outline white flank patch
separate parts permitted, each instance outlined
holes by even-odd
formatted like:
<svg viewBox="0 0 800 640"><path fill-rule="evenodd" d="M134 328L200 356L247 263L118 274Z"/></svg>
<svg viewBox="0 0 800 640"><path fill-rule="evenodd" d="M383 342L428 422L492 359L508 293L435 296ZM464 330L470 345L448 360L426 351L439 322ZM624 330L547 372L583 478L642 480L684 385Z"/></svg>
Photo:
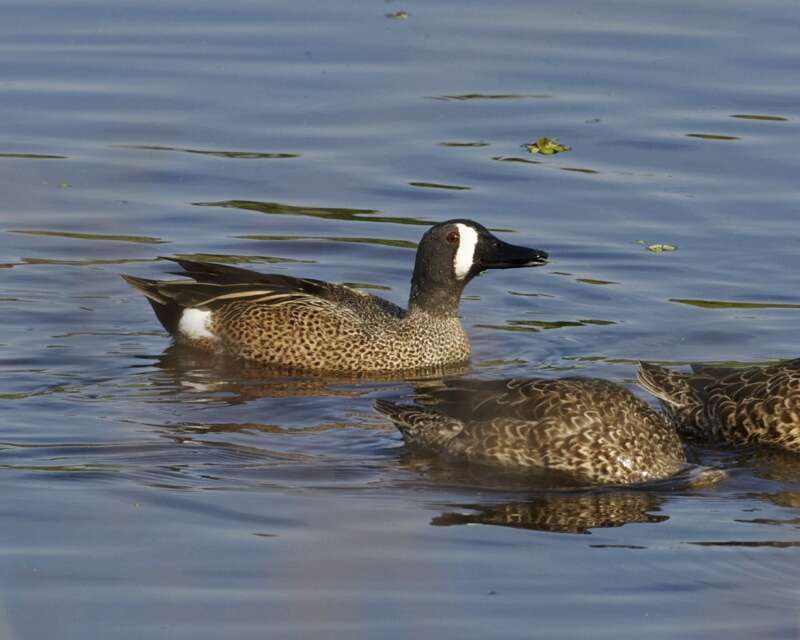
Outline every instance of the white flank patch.
<svg viewBox="0 0 800 640"><path fill-rule="evenodd" d="M460 239L459 246L454 259L454 268L456 277L460 279L465 277L473 265L475 249L478 241L478 235L474 228L461 223L456 223L459 230Z"/></svg>
<svg viewBox="0 0 800 640"><path fill-rule="evenodd" d="M210 322L212 312L194 308L188 308L183 311L178 327L181 334L190 339L216 339L216 336L209 331L208 326Z"/></svg>

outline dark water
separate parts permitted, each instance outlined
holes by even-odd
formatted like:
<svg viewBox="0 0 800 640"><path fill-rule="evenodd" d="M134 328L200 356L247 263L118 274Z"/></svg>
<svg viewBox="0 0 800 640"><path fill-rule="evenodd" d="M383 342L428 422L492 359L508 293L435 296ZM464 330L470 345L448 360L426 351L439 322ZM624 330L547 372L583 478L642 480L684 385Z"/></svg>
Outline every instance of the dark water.
<svg viewBox="0 0 800 640"><path fill-rule="evenodd" d="M798 146L800 49L795 1L570 2L385 1L4 2L0 11L0 187L0 366L0 638L357 638L796 637L800 631L797 571L800 517L800 457L789 455L707 449L696 452L703 464L728 469L726 481L698 488L681 481L628 490L518 486L406 455L395 430L370 407L375 398L409 393L409 381L355 383L283 378L215 366L172 349L144 300L118 277L119 272L157 278L170 269L158 255L194 256L375 288L404 304L416 240L429 222L468 215L514 242L548 249L555 260L546 268L488 274L471 285L461 311L474 348L473 376L586 374L630 383L637 358L666 362L759 362L799 355ZM573 151L550 157L532 156L519 146L542 136L556 137ZM675 252L649 253L654 243L676 245Z"/></svg>

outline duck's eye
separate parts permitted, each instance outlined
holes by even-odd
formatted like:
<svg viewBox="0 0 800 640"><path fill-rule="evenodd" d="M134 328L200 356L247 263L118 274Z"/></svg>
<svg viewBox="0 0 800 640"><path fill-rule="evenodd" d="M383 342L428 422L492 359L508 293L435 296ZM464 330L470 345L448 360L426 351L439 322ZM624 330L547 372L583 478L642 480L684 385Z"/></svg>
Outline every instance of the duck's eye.
<svg viewBox="0 0 800 640"><path fill-rule="evenodd" d="M457 243L459 240L459 233L456 231L452 231L447 234L446 239L448 243L453 244Z"/></svg>

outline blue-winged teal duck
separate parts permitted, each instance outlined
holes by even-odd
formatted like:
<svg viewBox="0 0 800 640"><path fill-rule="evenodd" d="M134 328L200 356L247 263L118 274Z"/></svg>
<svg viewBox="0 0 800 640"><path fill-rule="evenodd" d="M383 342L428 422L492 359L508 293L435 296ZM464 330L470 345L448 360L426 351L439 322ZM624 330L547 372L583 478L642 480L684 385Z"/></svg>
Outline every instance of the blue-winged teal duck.
<svg viewBox="0 0 800 640"><path fill-rule="evenodd" d="M800 452L800 358L767 366L754 366L743 368L719 368L694 365L691 373L681 373L643 362L637 375L641 385L661 400L666 413L682 435L703 440L719 441L734 445L759 444Z"/></svg>
<svg viewBox="0 0 800 640"><path fill-rule="evenodd" d="M423 236L418 246L407 311L384 299L342 285L275 274L262 274L235 267L170 258L181 266L191 280L161 281L122 276L147 297L162 325L180 342L264 364L309 371L352 373L385 372L435 368L467 362L470 354L470 343L456 313L464 286L483 270L543 265L548 257L544 251L504 243L475 221L459 219L434 225Z"/></svg>
<svg viewBox="0 0 800 640"><path fill-rule="evenodd" d="M560 379L450 380L441 387L426 391L414 405L404 405L382 400L375 401L376 409L390 418L401 432L407 444L463 461L515 470L544 470L564 472L583 482L602 484L627 484L664 478L681 470L686 463L685 452L674 428L658 413L623 387L603 380L577 377Z"/></svg>

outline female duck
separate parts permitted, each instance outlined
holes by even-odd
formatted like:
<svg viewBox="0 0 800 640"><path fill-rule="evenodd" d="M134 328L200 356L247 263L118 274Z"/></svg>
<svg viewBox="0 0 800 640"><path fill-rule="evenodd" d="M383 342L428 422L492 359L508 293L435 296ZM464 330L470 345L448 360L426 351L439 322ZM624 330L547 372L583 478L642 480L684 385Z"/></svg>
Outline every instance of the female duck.
<svg viewBox="0 0 800 640"><path fill-rule="evenodd" d="M705 440L714 440L733 445L761 444L800 452L800 358L763 367L753 366L739 369L693 366L693 373L680 373L647 363L641 363L638 378L641 385L661 400L666 413L682 435Z"/></svg>
<svg viewBox="0 0 800 640"><path fill-rule="evenodd" d="M459 461L501 467L507 470L546 470L564 472L585 483L608 484L628 484L664 478L681 470L687 464L684 449L674 429L654 410L623 387L604 380L574 377L561 379L449 380L442 387L426 392L425 404L404 405L382 400L375 402L376 409L390 418L401 432L406 443Z"/></svg>

